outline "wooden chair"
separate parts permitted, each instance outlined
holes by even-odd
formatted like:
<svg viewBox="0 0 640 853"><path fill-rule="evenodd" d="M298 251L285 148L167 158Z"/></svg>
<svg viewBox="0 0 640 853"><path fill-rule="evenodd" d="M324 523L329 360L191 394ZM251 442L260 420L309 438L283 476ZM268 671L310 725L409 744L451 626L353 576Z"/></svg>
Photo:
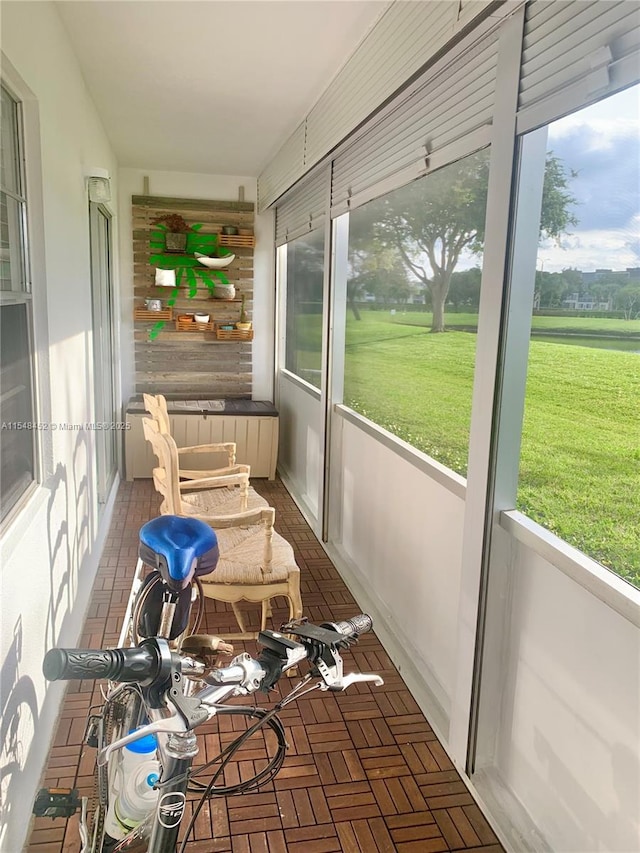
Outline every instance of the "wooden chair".
<svg viewBox="0 0 640 853"><path fill-rule="evenodd" d="M240 470L245 470L249 473L249 465L236 465L236 442L222 442L210 444L182 447L178 448L178 455L197 454L226 454L227 462L225 467L207 470L203 469L192 469L180 468L180 478L185 479L199 479L203 477L215 476L219 473L234 473ZM166 399L163 395L153 395L144 393L143 397L145 408L156 422L162 434L171 434L170 423Z"/></svg>
<svg viewBox="0 0 640 853"><path fill-rule="evenodd" d="M179 460L181 454L192 453L227 453L227 465L221 468L206 469L190 469L179 467L178 474L181 489L186 496L186 492L198 489L210 489L215 487L208 478L213 477L226 477L233 474L247 474L247 481L237 480L238 484L244 484L240 490L241 496L241 504L236 506L230 496L221 492L211 494L207 509L222 513L238 511L260 506L268 506L267 501L258 494L249 482L250 466L236 464L236 445L232 440L215 444L201 444L190 447L176 447ZM165 435L171 435L167 402L162 395L143 394L145 406L157 426L157 431ZM142 421L145 437L153 447L153 436L156 431L150 432L150 427L144 425L146 419ZM155 446L154 453L158 456Z"/></svg>
<svg viewBox="0 0 640 853"><path fill-rule="evenodd" d="M178 469L177 480L177 487L185 504L194 506L197 511L223 515L240 512L255 508L268 506L268 502L254 491L249 482L249 465L234 465L211 472L209 476L181 481L182 470ZM156 490L163 494L164 485L158 482L159 478L164 478L169 459L163 435L169 435L177 460L179 452L170 434L162 434L158 421L145 418L142 421L144 434L159 462L159 467L153 470L153 477ZM163 502L161 512L166 513ZM186 512L177 514L190 514Z"/></svg>
<svg viewBox="0 0 640 853"><path fill-rule="evenodd" d="M231 604L241 633L225 636L229 639L254 639L256 632L248 632L237 602L244 600L261 604L261 630L265 628L270 611L270 601L277 596L284 596L289 602L289 619L299 619L302 615L302 604L300 590L300 570L296 563L291 545L274 530L275 510L268 506L251 508L244 511L220 514L217 507L211 508L211 490L203 488L185 496L180 485L191 485L195 482L180 484L178 477L178 451L172 436L161 433L154 422L144 418L145 435L153 437L154 450L159 459L159 466L153 473L155 487L163 498L161 513L197 517L214 527L218 537L220 552L219 564L213 573L200 578L205 596ZM232 477L245 478L248 485L248 476L243 473L226 477L204 478L198 482L212 481L213 491L220 490L220 484Z"/></svg>

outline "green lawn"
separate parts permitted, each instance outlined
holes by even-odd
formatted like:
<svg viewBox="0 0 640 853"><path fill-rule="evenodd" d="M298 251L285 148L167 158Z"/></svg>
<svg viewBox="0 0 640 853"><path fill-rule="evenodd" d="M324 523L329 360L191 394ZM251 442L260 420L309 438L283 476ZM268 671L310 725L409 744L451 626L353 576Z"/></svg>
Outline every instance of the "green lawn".
<svg viewBox="0 0 640 853"><path fill-rule="evenodd" d="M640 355L629 353L535 341L530 344L529 373L522 450L518 508L640 587ZM429 335L424 314L390 316L379 312L365 312L360 322L347 318L345 403L401 438L463 475L466 471L476 335L463 332ZM588 318L589 330L613 331L616 323L630 331L630 323ZM561 320L577 331L586 331L579 318L534 318L538 320Z"/></svg>
<svg viewBox="0 0 640 853"><path fill-rule="evenodd" d="M560 317L534 316L532 320L532 326L534 330L565 331L572 333L589 334L598 333L606 335L627 335L640 337L640 320L632 320L584 317Z"/></svg>
<svg viewBox="0 0 640 853"><path fill-rule="evenodd" d="M593 334L640 337L640 320L629 320L604 318L541 316L532 317L532 327L534 331L563 332L570 334ZM365 309L361 314L364 320L381 330L390 326L404 325L414 327L430 328L432 317L430 312L398 311L392 316L389 311L369 311ZM477 313L454 313L448 312L445 317L445 323L448 328L465 327L477 328L478 318Z"/></svg>

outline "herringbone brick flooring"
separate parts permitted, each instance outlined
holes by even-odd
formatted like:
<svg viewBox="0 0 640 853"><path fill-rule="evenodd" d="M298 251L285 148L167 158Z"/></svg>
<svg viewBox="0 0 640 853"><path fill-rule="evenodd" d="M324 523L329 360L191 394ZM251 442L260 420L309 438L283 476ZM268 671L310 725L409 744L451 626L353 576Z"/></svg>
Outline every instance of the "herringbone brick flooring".
<svg viewBox="0 0 640 853"><path fill-rule="evenodd" d="M342 695L311 693L283 709L281 715L287 731L288 753L279 775L256 793L210 799L198 815L187 853L355 853L433 853L471 849L478 853L502 853L501 846L376 637L371 633L345 654L345 671L376 671L385 678L383 688L355 685ZM158 513L158 501L149 480L122 484L80 645L86 648L116 645L136 559L138 527ZM346 618L358 612L358 607L281 482L257 481L253 484L276 509L276 527L293 545L301 571L304 611L312 622ZM89 705L100 702L98 686L91 682L71 682L53 743L43 786L76 786L83 793L92 791L95 751L81 745ZM77 853L80 848L75 820L35 819L26 853ZM246 726L242 717L224 716L199 729L202 761L210 759ZM226 785L254 774L270 745L271 732L254 736L240 750L236 761L225 770ZM207 600L206 629L211 633L237 630L230 607ZM285 619L285 609L274 611L275 628ZM283 678L280 685L283 696L296 680ZM247 604L247 615L256 624L258 612ZM255 654L255 644L246 643L246 650ZM256 704L270 705L261 694Z"/></svg>

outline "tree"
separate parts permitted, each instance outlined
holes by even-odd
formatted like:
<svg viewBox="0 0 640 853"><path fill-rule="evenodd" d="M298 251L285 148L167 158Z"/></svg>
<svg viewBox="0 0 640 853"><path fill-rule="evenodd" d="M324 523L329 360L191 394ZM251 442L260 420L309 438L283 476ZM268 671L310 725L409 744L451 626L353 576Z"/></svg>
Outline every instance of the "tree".
<svg viewBox="0 0 640 853"><path fill-rule="evenodd" d="M537 307L544 309L558 309L562 307L562 302L567 292L569 292L569 286L564 273L552 273L541 271L536 271L536 276L535 291L538 296L537 303ZM580 285L576 285L573 290L579 289Z"/></svg>
<svg viewBox="0 0 640 853"><path fill-rule="evenodd" d="M616 307L623 311L625 320L631 320L640 315L640 284L636 283L631 283L619 289L614 298Z"/></svg>
<svg viewBox="0 0 640 853"><path fill-rule="evenodd" d="M479 306L480 289L481 279L481 269L477 267L461 271L456 271L452 273L448 296L448 303L452 304L457 311L461 307L471 311L477 311Z"/></svg>
<svg viewBox="0 0 640 853"><path fill-rule="evenodd" d="M367 293L375 296L377 302L406 303L411 295L412 289L402 260L394 247L385 247L374 242L364 243L358 248L351 247L350 258L350 273L347 285L347 301L356 319L361 319L356 302L361 301Z"/></svg>
<svg viewBox="0 0 640 853"><path fill-rule="evenodd" d="M453 273L464 251L479 255L483 249L489 166L489 153L485 150L466 157L371 204L376 220L375 239L384 244L395 246L408 270L431 292L433 310L432 332L444 332L444 311ZM578 224L569 207L576 201L567 188L569 179L561 161L550 152L547 156L545 171L540 236L558 240L568 226Z"/></svg>

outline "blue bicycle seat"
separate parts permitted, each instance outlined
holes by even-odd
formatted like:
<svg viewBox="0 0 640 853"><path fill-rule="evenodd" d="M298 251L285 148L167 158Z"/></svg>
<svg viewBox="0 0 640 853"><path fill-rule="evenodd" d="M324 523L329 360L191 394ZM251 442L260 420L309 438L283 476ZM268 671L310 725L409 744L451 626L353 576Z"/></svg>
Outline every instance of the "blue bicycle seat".
<svg viewBox="0 0 640 853"><path fill-rule="evenodd" d="M194 575L202 575L211 573L217 565L219 554L216 534L209 525L197 519L169 515L165 515L147 522L140 530L139 556L144 563L158 570L170 588L177 591L188 586Z"/></svg>

